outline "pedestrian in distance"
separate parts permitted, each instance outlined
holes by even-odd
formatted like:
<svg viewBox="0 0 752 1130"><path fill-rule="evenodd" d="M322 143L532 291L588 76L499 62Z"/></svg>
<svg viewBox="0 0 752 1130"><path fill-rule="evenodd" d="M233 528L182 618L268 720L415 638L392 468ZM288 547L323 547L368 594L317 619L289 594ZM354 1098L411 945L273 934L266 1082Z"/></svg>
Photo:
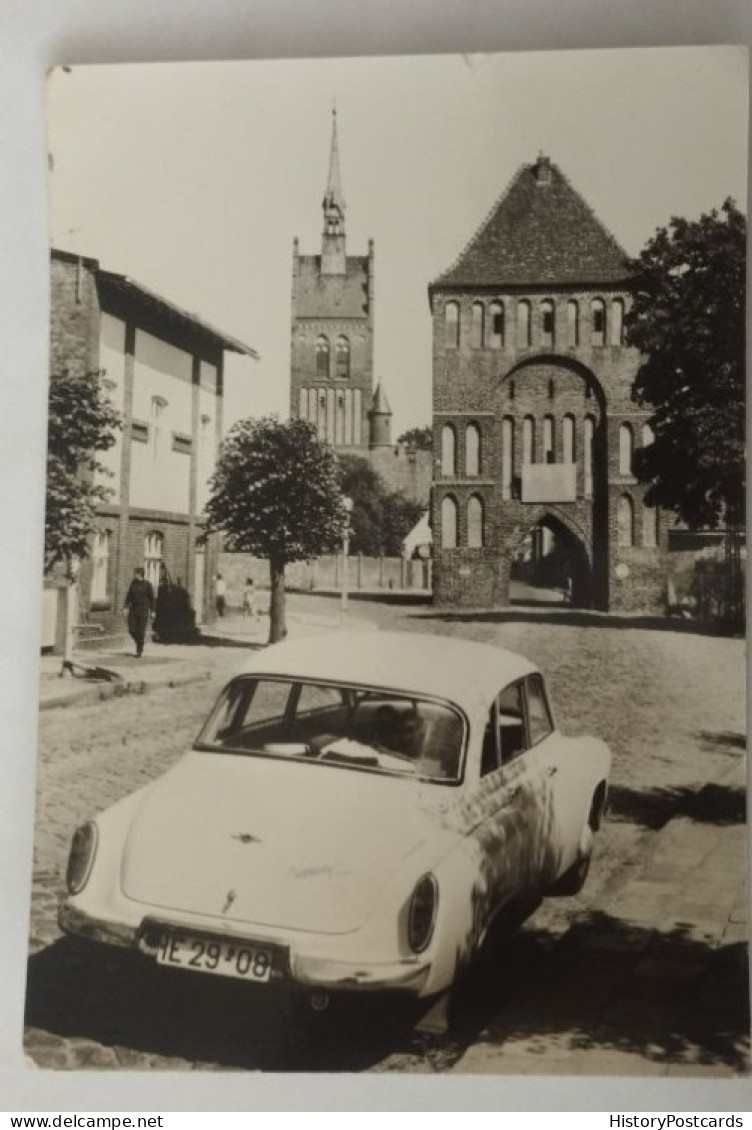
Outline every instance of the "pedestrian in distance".
<svg viewBox="0 0 752 1130"><path fill-rule="evenodd" d="M216 609L218 616L223 617L226 609L226 583L221 573L217 574L215 590L216 598Z"/></svg>
<svg viewBox="0 0 752 1130"><path fill-rule="evenodd" d="M247 577L243 592L243 599L242 610L244 618L249 616L255 620L257 616L255 583L252 577Z"/></svg>
<svg viewBox="0 0 752 1130"><path fill-rule="evenodd" d="M150 582L145 579L144 569L139 567L134 570L134 575L126 595L123 610L127 618L128 630L135 644L137 658L142 656L148 625L155 608L155 599L153 587Z"/></svg>

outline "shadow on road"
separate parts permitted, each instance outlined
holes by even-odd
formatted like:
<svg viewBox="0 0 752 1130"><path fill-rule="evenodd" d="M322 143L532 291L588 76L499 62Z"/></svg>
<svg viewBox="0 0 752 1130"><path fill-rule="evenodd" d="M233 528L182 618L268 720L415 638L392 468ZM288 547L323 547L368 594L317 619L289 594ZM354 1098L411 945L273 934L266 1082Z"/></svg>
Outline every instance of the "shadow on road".
<svg viewBox="0 0 752 1130"><path fill-rule="evenodd" d="M663 616L641 615L624 615L561 607L545 602L526 602L526 604L503 609L487 611L435 611L412 614L415 618L445 622L502 624L509 623L542 623L558 626L592 627L640 630L666 631L697 635L724 636L739 634L728 631L718 626L685 619Z"/></svg>
<svg viewBox="0 0 752 1130"><path fill-rule="evenodd" d="M746 790L741 787L712 784L705 787L698 793L692 788L665 788L638 790L626 786L612 785L609 790L609 813L611 817L628 821L648 829L656 830L664 826L668 820L677 815L688 815L696 822L721 826L746 823Z"/></svg>
<svg viewBox="0 0 752 1130"><path fill-rule="evenodd" d="M104 955L69 938L58 941L29 960L26 1023L33 1030L81 1040L83 1058L76 1066L87 1067L85 1048L93 1041L114 1048L123 1067L143 1070L144 1056L177 1057L199 1066L272 1071L361 1071L376 1067L388 1057L388 1070L444 1070L453 1066L467 1047L479 1039L519 1058L521 1045L532 1062L539 1056L541 1074L551 1069L551 1056L569 1056L581 1049L633 1052L651 1062L692 1064L743 1071L748 1068L745 1039L749 1031L746 947L740 944L714 949L678 930L656 937L654 931L628 926L606 914L594 911L581 918L562 940L531 922L516 932L492 930L478 958L454 994L451 1029L444 1037L422 1038L414 1032L415 1007L404 1002L366 996L340 997L326 1013L316 1014L283 990L161 969L117 951Z"/></svg>

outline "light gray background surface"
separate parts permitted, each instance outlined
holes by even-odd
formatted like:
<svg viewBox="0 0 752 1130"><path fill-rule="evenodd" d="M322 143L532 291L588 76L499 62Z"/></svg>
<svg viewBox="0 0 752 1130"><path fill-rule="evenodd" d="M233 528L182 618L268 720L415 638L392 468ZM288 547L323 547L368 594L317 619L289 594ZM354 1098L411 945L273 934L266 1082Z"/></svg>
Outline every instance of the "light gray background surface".
<svg viewBox="0 0 752 1130"><path fill-rule="evenodd" d="M46 139L44 117L44 73L54 64L525 50L701 44L751 44L752 4L749 0L485 0L179 0L2 0L0 7L0 384L3 396L0 414L0 623L0 707L3 713L0 780L0 1111L262 1110L752 1110L752 1085L749 1081L561 1080L533 1078L349 1076L290 1078L244 1074L148 1075L42 1072L24 1067L21 1047L34 778L47 355Z"/></svg>

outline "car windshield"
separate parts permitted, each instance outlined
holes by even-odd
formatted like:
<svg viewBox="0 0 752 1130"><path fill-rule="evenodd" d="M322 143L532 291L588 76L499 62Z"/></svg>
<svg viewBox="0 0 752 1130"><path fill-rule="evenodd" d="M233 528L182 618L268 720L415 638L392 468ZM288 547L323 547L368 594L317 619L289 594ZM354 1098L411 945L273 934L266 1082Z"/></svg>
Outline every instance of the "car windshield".
<svg viewBox="0 0 752 1130"><path fill-rule="evenodd" d="M300 760L443 782L459 780L465 728L460 711L446 703L408 696L400 693L353 686L331 685L274 677L239 677L226 687L196 742L196 749Z"/></svg>

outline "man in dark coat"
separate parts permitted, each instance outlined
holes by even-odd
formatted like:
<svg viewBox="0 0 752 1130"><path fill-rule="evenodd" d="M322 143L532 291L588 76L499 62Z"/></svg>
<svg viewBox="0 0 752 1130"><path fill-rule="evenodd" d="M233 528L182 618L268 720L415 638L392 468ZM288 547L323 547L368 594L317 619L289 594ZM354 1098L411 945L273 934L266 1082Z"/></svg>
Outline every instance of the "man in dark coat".
<svg viewBox="0 0 752 1130"><path fill-rule="evenodd" d="M155 602L153 587L145 578L143 568L136 568L124 602L124 611L127 615L128 630L135 643L137 657L141 657L150 617L154 610Z"/></svg>

